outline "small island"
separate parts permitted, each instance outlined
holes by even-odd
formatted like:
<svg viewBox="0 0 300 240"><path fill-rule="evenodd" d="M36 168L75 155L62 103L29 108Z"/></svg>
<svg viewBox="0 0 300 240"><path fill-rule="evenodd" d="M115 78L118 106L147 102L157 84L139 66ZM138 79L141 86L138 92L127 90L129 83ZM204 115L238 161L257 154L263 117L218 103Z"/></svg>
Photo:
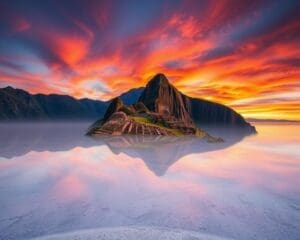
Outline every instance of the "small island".
<svg viewBox="0 0 300 240"><path fill-rule="evenodd" d="M125 134L136 135L146 135L153 136L157 135L162 136L172 136L176 137L185 136L194 136L200 138L206 138L208 142L223 142L223 139L218 137L213 137L205 131L197 126L190 114L190 103L188 97L179 92L168 80L164 74L158 74L149 81L137 102L131 105L125 105L120 97L114 98L111 102L103 118L95 122L88 130L87 135L93 136L110 135L116 136Z"/></svg>

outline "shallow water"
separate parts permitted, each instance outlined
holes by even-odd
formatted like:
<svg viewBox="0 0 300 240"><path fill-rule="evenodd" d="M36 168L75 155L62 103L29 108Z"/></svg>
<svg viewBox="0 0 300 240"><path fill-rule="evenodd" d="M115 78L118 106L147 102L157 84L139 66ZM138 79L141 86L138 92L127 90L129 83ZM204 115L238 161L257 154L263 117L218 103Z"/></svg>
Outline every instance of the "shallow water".
<svg viewBox="0 0 300 240"><path fill-rule="evenodd" d="M197 232L236 240L249 239L300 239L300 125L271 124L261 124L255 125L259 134L246 137L226 134L217 128L214 133L220 135L225 139L224 143L214 144L189 138L179 139L163 139L124 137L95 139L84 136L89 123L29 123L25 124L0 124L0 239L27 239L46 235L90 229L130 227L162 228Z"/></svg>

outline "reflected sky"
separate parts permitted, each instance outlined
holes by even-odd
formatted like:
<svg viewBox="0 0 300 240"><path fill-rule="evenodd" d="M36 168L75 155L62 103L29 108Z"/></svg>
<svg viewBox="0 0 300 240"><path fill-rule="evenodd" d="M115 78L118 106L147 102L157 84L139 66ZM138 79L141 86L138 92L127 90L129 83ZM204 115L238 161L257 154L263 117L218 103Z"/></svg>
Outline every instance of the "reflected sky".
<svg viewBox="0 0 300 240"><path fill-rule="evenodd" d="M259 134L232 141L228 140L226 145L212 145L199 141L185 139L180 142L160 141L155 145L145 143L147 139L135 141L131 139L105 139L100 141L82 136L75 138L79 133L84 132L85 123L77 123L67 128L60 125L53 126L61 130L56 133L61 136L61 144L50 144L45 138L51 139L52 126L47 126L48 131L44 131L44 126L35 127L40 129L28 136L28 141L16 133L12 139L7 135L9 127L5 126L6 135L1 135L0 180L0 205L1 209L0 224L0 239L21 239L81 229L105 227L134 226L151 226L190 230L235 239L297 239L300 231L300 178L299 125L284 125L264 124L256 125ZM20 134L30 130L30 125L22 126L13 126ZM17 154L11 154L14 147Z"/></svg>
<svg viewBox="0 0 300 240"><path fill-rule="evenodd" d="M82 122L77 122L73 123L67 122L45 123L31 122L22 124L18 123L0 124L0 131L3 135L0 139L0 157L11 158L24 155L32 151L36 151L40 152L47 151L53 152L62 151L68 151L77 147L89 147L105 145L111 150L112 154L117 154L124 153L132 157L141 158L152 172L159 176L164 175L170 166L184 156L193 153L198 153L223 149L238 142L250 134L243 129L237 128L233 129L219 128L208 128L209 132L214 134L214 136L222 137L225 141L217 144L210 143L205 139L201 139L191 136L180 137L160 136L127 135L117 136L103 136L93 137L84 136L90 123Z"/></svg>

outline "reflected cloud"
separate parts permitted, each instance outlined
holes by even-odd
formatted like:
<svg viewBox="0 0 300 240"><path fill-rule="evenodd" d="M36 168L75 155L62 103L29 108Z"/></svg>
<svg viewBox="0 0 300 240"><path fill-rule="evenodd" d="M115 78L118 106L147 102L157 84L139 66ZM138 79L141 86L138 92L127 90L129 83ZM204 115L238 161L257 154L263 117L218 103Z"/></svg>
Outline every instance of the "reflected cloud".
<svg viewBox="0 0 300 240"><path fill-rule="evenodd" d="M65 123L35 123L13 124L0 124L0 130L1 134L0 141L0 157L9 158L13 158L18 156L22 156L32 151L40 152L45 151L55 152L62 151L67 151L79 147L87 148L97 146L106 145L114 155L118 155L123 153L131 157L142 159L149 170L158 176L163 176L167 171L169 167L184 156L195 153L201 153L223 149L228 147L240 141L246 136L244 132L236 130L220 128L209 129L214 135L222 137L225 141L221 143L208 143L206 140L193 137L184 137L178 138L162 136L106 136L95 138L88 137L84 135L89 123L84 122L72 123Z"/></svg>

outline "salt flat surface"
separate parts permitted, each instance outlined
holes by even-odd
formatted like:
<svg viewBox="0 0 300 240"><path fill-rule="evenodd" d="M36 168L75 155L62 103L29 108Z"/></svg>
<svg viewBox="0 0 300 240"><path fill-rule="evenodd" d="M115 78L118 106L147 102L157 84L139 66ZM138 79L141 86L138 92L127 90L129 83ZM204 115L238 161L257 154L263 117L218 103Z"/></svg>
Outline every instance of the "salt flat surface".
<svg viewBox="0 0 300 240"><path fill-rule="evenodd" d="M259 134L245 138L233 137L219 145L208 145L204 142L191 139L155 141L148 139L132 138L94 139L83 136L89 123L29 124L0 125L0 240L9 240L39 238L49 236L43 239L201 239L208 239L263 240L267 239L278 240L298 240L300 235L300 133L300 125L261 124L256 126ZM222 131L216 130L216 135Z"/></svg>
<svg viewBox="0 0 300 240"><path fill-rule="evenodd" d="M189 231L158 228L142 227L119 227L117 228L113 228L93 229L67 233L48 236L32 239L33 240L126 240L130 239L149 240L157 239L164 240L227 240L231 240L227 238L222 238L215 236Z"/></svg>

